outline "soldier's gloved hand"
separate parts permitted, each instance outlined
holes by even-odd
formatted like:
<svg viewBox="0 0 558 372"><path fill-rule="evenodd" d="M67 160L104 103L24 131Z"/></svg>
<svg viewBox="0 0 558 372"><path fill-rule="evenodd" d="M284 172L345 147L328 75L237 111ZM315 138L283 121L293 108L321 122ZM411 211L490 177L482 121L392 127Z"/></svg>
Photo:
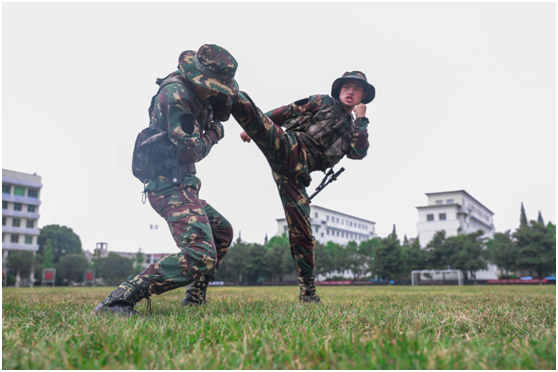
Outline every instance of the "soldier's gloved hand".
<svg viewBox="0 0 558 372"><path fill-rule="evenodd" d="M216 143L224 137L224 128L221 122L217 120L216 120L214 121L213 121L210 127L206 132L213 141L215 143Z"/></svg>

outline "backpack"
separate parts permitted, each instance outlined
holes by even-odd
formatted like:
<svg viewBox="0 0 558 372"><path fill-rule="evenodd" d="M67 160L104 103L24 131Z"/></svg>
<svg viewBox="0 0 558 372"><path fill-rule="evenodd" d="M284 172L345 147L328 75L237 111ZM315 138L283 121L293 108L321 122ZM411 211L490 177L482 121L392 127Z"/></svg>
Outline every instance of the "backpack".
<svg viewBox="0 0 558 372"><path fill-rule="evenodd" d="M137 136L134 147L132 161L132 172L135 177L143 183L146 183L149 179L154 178L164 173L166 169L165 160L171 155L175 148L170 140L166 131L160 128L154 127L147 127L140 132Z"/></svg>
<svg viewBox="0 0 558 372"><path fill-rule="evenodd" d="M174 184L182 182L182 171L187 171L191 173L195 173L195 167L192 163L181 167L176 148L169 138L166 130L155 126L149 126L141 131L137 136L134 147L132 159L132 172L134 176L144 184L150 179L163 175L172 178ZM171 83L181 83L179 78L169 75L163 79L159 78L155 81L159 86L157 93L153 96L148 111L150 119L151 117L156 98L163 87Z"/></svg>

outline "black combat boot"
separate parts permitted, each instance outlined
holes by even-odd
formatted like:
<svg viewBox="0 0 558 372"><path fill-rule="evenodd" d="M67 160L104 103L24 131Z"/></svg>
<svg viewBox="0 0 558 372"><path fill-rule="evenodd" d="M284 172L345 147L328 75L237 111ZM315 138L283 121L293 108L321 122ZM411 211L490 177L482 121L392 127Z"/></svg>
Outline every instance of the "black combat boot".
<svg viewBox="0 0 558 372"><path fill-rule="evenodd" d="M150 302L150 298L151 292L148 283L138 277L136 277L123 283L103 300L95 309L95 313L99 315L105 312L110 312L125 316L129 316L138 315L137 311L133 309L134 305L145 298Z"/></svg>
<svg viewBox="0 0 558 372"><path fill-rule="evenodd" d="M181 306L199 306L204 304L209 305L209 301L206 301L206 293L210 280L210 278L204 275L200 280L192 282L188 287L185 294L186 295L181 302Z"/></svg>
<svg viewBox="0 0 558 372"><path fill-rule="evenodd" d="M316 290L314 283L314 277L298 277L300 290L299 301L303 303L320 303L320 298L315 294Z"/></svg>

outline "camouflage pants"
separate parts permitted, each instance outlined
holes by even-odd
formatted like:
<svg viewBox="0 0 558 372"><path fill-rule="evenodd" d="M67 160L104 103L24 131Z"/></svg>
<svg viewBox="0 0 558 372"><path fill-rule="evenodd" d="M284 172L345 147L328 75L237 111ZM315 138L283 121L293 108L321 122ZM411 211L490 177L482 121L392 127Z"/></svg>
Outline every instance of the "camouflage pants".
<svg viewBox="0 0 558 372"><path fill-rule="evenodd" d="M169 255L149 267L137 276L136 279L142 279L150 284L151 293L160 294L173 289L188 285L195 280L199 280L203 276L213 277L217 271L228 250L233 238L233 229L229 222L209 204L198 198L198 188L186 186L181 186L163 194L158 194L154 191L148 192L149 200L152 206L167 222L174 239L181 252Z"/></svg>
<svg viewBox="0 0 558 372"><path fill-rule="evenodd" d="M241 92L235 97L231 113L236 120L261 150L271 167L283 206L288 226L291 252L300 277L312 277L314 265L314 238L311 231L309 199L305 189L311 182L305 147L298 138L300 134L295 132L287 133L279 126L273 123L270 118L264 115L245 92Z"/></svg>

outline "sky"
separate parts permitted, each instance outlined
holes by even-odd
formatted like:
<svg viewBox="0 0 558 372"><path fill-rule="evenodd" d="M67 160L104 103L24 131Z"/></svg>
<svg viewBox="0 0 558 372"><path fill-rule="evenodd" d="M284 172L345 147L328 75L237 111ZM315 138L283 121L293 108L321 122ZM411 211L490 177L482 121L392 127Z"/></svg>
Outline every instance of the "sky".
<svg viewBox="0 0 558 372"><path fill-rule="evenodd" d="M545 221L556 223L556 5L552 3L474 3L2 3L2 168L41 175L42 185L39 227L51 224L67 225L80 236L84 250L94 250L96 242L107 242L110 251L177 252L165 221L148 205L141 202L142 185L131 173L131 156L136 135L149 124L147 110L152 96L158 91L154 80L176 70L179 56L183 50L196 50L203 44L216 44L227 49L239 63L235 80L264 112L314 94L329 94L332 82L346 71L361 70L376 89L376 98L367 107L370 149L363 160L344 159L337 165L347 170L314 199L314 204L376 222L376 233L385 238L395 226L400 238L417 236L418 206L427 205L426 193L464 189L493 212L496 232L517 229L522 201L529 219L536 219L540 210ZM254 143L241 142L241 128L232 117L225 125L225 136L197 166L202 185L199 195L227 218L244 241L260 243L277 232L277 219L285 216L268 164ZM323 177L317 171L307 192L311 194Z"/></svg>

